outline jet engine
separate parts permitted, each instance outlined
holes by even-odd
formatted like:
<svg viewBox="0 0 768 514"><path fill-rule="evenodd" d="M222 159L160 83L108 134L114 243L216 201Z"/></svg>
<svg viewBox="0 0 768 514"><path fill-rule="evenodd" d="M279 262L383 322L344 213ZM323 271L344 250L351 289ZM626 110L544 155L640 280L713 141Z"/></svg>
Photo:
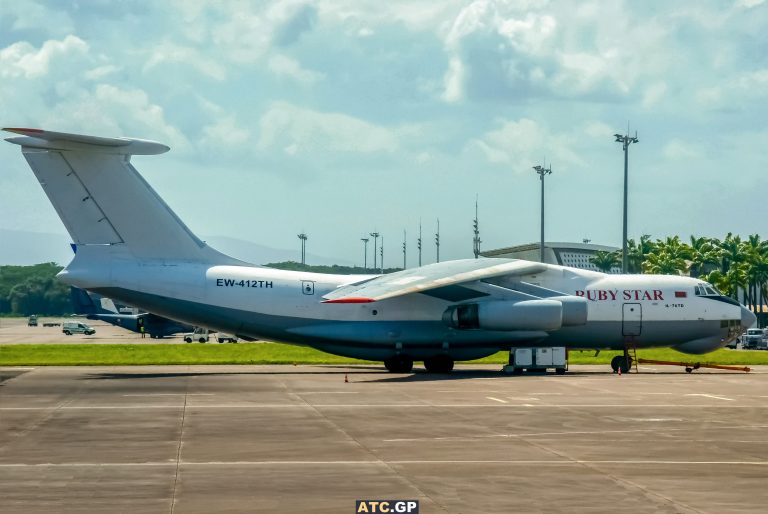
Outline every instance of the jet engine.
<svg viewBox="0 0 768 514"><path fill-rule="evenodd" d="M583 298L565 296L556 298L516 301L493 301L456 305L449 308L443 313L443 320L447 325L457 329L475 329L504 331L527 330L540 330L547 331L556 330L564 326L582 325L587 321L587 303Z"/></svg>

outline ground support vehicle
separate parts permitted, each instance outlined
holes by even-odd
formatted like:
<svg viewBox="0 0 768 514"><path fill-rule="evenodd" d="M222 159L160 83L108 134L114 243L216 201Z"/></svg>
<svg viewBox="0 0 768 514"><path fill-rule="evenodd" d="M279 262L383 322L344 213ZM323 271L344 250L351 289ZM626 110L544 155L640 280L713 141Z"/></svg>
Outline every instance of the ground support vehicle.
<svg viewBox="0 0 768 514"><path fill-rule="evenodd" d="M568 370L566 347L540 347L538 348L515 348L510 351L509 364L503 367L505 373L519 374L524 371L533 372L545 372L551 368L555 369L557 374L563 374Z"/></svg>
<svg viewBox="0 0 768 514"><path fill-rule="evenodd" d="M80 322L63 322L62 332L66 335L70 335L74 334L79 333L87 335L91 335L95 334L95 329L84 323Z"/></svg>

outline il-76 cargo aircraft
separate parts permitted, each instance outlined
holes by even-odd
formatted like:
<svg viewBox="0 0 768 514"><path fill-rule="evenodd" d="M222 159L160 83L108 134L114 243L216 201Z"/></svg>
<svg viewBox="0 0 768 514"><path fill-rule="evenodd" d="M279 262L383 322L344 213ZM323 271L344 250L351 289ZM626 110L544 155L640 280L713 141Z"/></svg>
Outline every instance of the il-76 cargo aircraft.
<svg viewBox="0 0 768 514"><path fill-rule="evenodd" d="M667 346L696 355L718 349L755 322L753 313L700 280L680 276L614 275L522 260L502 259L473 259L444 262L384 275L334 275L280 270L248 264L218 252L196 237L131 165L131 155L156 155L170 150L166 145L139 139L97 137L33 129L4 129L21 135L6 140L18 145L78 248L73 261L58 275L62 281L176 320L250 338L306 345L337 355L382 361L390 372L410 372L415 361L422 361L429 372L449 372L457 360L475 359L520 346L563 346L573 349L624 349L628 341L637 348ZM612 366L626 369L629 363L621 357Z"/></svg>

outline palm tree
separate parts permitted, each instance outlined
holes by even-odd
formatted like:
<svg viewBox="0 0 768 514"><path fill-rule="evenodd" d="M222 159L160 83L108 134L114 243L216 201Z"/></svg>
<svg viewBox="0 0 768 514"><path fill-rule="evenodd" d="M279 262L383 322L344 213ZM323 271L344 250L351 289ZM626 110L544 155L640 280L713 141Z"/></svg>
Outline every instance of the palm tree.
<svg viewBox="0 0 768 514"><path fill-rule="evenodd" d="M621 265L621 259L618 252L597 251L594 255L590 257L590 262L594 264L598 269L606 273L610 273L613 268Z"/></svg>
<svg viewBox="0 0 768 514"><path fill-rule="evenodd" d="M652 251L647 256L643 266L643 271L647 273L660 274L682 274L687 272L689 267L688 260L692 253L691 248L680 240L679 236L668 237L664 240L657 240Z"/></svg>
<svg viewBox="0 0 768 514"><path fill-rule="evenodd" d="M690 257L690 275L693 277L698 277L713 270L720 265L720 256L719 241L708 237L696 237L692 235L690 239L691 256Z"/></svg>
<svg viewBox="0 0 768 514"><path fill-rule="evenodd" d="M647 256L654 249L654 244L651 240L651 236L647 234L643 234L640 238L639 242L637 243L632 239L628 239L628 273L643 273L643 264Z"/></svg>

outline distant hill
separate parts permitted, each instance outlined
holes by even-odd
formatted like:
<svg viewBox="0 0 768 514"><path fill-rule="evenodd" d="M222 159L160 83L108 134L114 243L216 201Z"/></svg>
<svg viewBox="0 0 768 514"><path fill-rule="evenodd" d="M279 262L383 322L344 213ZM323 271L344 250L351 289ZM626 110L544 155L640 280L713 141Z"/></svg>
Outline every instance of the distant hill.
<svg viewBox="0 0 768 514"><path fill-rule="evenodd" d="M73 256L70 247L71 240L68 235L0 229L0 265L29 265L47 262L55 262L62 265L68 264ZM256 264L262 264L294 260L298 257L299 249L278 249L243 240L221 236L203 236L202 239L218 250L233 257ZM307 261L313 264L324 265L338 264L343 265L351 265L350 261L343 260L311 254L307 254Z"/></svg>

